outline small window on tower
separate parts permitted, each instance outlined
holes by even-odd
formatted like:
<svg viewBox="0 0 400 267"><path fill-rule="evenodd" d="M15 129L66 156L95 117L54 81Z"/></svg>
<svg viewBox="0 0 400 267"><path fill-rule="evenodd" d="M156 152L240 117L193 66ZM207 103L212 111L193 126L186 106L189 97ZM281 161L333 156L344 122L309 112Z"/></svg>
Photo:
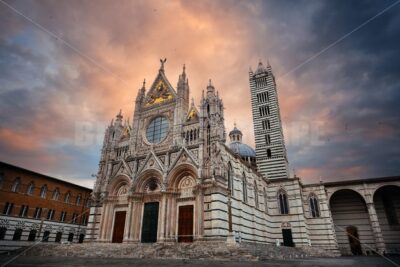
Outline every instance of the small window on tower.
<svg viewBox="0 0 400 267"><path fill-rule="evenodd" d="M272 152L271 154L271 149L267 149L267 157L270 158L271 158Z"/></svg>
<svg viewBox="0 0 400 267"><path fill-rule="evenodd" d="M268 133L265 137L266 143L267 145L271 144L271 139L269 134Z"/></svg>

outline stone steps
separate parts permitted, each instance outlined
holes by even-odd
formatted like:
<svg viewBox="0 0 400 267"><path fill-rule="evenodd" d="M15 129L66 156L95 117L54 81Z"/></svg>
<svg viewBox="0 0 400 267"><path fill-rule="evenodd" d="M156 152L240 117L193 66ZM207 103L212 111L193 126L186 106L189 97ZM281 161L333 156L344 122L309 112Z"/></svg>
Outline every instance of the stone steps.
<svg viewBox="0 0 400 267"><path fill-rule="evenodd" d="M28 247L32 245L33 243L34 242L15 241L1 241L0 244L0 255L8 254L8 255L13 253L14 252Z"/></svg>
<svg viewBox="0 0 400 267"><path fill-rule="evenodd" d="M38 245L26 252L26 255L45 256L93 257L101 257L106 258L110 257L121 258L162 259L200 259L215 260L252 261L276 259L297 259L315 256L329 256L320 251L310 248L304 249L300 248L278 247L271 245L265 245L245 243L232 245L229 245L224 242L196 242L194 243L177 243L131 244L95 243L71 244L64 244L48 243Z"/></svg>

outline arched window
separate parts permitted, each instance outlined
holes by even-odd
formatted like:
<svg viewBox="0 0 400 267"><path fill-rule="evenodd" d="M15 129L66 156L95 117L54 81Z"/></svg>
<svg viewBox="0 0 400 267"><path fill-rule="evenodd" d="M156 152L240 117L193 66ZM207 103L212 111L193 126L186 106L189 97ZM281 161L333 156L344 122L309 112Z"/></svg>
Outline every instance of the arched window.
<svg viewBox="0 0 400 267"><path fill-rule="evenodd" d="M67 192L64 197L64 201L65 203L69 203L70 197L70 192Z"/></svg>
<svg viewBox="0 0 400 267"><path fill-rule="evenodd" d="M282 190L280 190L278 194L278 199L279 203L280 214L289 214L289 209L287 197L286 193Z"/></svg>
<svg viewBox="0 0 400 267"><path fill-rule="evenodd" d="M7 230L7 228L3 226L1 227L0 228L0 240L4 240Z"/></svg>
<svg viewBox="0 0 400 267"><path fill-rule="evenodd" d="M62 232L57 232L55 240L55 242L61 242L62 236Z"/></svg>
<svg viewBox="0 0 400 267"><path fill-rule="evenodd" d="M37 230L33 229L31 229L28 236L28 241L35 241L37 232Z"/></svg>
<svg viewBox="0 0 400 267"><path fill-rule="evenodd" d="M21 182L19 177L17 177L14 181L14 182L11 189L12 192L18 192L20 187L20 184Z"/></svg>
<svg viewBox="0 0 400 267"><path fill-rule="evenodd" d="M29 195L32 195L33 193L34 187L34 183L32 182L30 182L29 186L28 184L27 192L25 192Z"/></svg>
<svg viewBox="0 0 400 267"><path fill-rule="evenodd" d="M44 242L48 242L49 240L50 235L50 231L46 231L43 233L43 237L41 241Z"/></svg>
<svg viewBox="0 0 400 267"><path fill-rule="evenodd" d="M267 193L265 187L263 190L264 202L265 213L266 212L268 212L267 199Z"/></svg>
<svg viewBox="0 0 400 267"><path fill-rule="evenodd" d="M68 241L71 242L73 242L74 234L75 233L69 233L68 237Z"/></svg>
<svg viewBox="0 0 400 267"><path fill-rule="evenodd" d="M243 196L243 202L247 203L248 199L247 194L247 183L246 178L244 172L243 174L242 184Z"/></svg>
<svg viewBox="0 0 400 267"><path fill-rule="evenodd" d="M318 201L317 197L313 194L311 194L309 198L310 211L311 215L313 218L320 217L320 213Z"/></svg>
<svg viewBox="0 0 400 267"><path fill-rule="evenodd" d="M14 232L13 239L11 240L15 241L19 241L21 239L22 233L23 230L21 228L17 228L17 230L16 228Z"/></svg>
<svg viewBox="0 0 400 267"><path fill-rule="evenodd" d="M76 205L80 205L81 201L81 195L79 194L76 199Z"/></svg>
<svg viewBox="0 0 400 267"><path fill-rule="evenodd" d="M47 185L43 185L41 188L40 195L41 198L46 198L47 192Z"/></svg>
<svg viewBox="0 0 400 267"><path fill-rule="evenodd" d="M258 191L258 189L256 181L254 181L254 191L255 207L258 208L259 206Z"/></svg>
<svg viewBox="0 0 400 267"><path fill-rule="evenodd" d="M228 163L228 169L227 173L228 183L228 190L230 190L230 193L233 197L234 195L234 187L233 172L232 167L230 163Z"/></svg>
<svg viewBox="0 0 400 267"><path fill-rule="evenodd" d="M267 149L267 157L270 158L271 158L272 155L271 150L272 149Z"/></svg>
<svg viewBox="0 0 400 267"><path fill-rule="evenodd" d="M269 134L268 133L265 137L266 143L267 145L271 144L271 139Z"/></svg>
<svg viewBox="0 0 400 267"><path fill-rule="evenodd" d="M59 193L60 195L59 190L60 189L56 188L53 193L52 199L54 200L58 200L59 198Z"/></svg>

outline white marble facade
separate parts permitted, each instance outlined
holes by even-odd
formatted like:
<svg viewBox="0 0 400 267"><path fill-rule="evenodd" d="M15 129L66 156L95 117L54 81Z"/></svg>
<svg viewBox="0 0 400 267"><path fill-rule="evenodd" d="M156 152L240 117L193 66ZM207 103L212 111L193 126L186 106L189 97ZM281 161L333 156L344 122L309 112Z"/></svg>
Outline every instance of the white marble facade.
<svg viewBox="0 0 400 267"><path fill-rule="evenodd" d="M300 246L316 246L330 251L334 254L352 254L346 230L350 224L358 229L362 251L365 255L374 249L380 251L394 251L400 249L399 229L395 227L397 215L400 219L400 200L394 196L388 200L374 199L374 193L382 186L393 193L400 188L399 177L361 181L345 184L340 183L303 185L298 177L271 178L258 172L251 157L251 151L244 156L239 149L235 151L229 144L241 142L241 133L235 130L229 135L230 139L227 145L224 121L224 105L211 81L207 85L199 104L189 101L189 82L184 67L175 89L168 81L164 68L165 60L162 60L158 74L147 91L144 83L137 96L132 121L124 121L121 111L106 129L93 198L89 223L86 232L86 241L101 242L186 242L226 240L231 229L238 242L254 242ZM335 192L340 191L353 197L348 189L360 195L360 205L365 205L364 213L354 218L350 209L360 210L356 204L345 208L346 204L336 200ZM395 211L390 214L391 222L387 220L387 212L383 204L389 201ZM363 223L369 223L372 234L365 234ZM148 203L156 203L156 213L151 213ZM286 165L286 149L280 148L285 154L279 168ZM333 202L335 212L330 211ZM123 212L122 219L117 218Z"/></svg>

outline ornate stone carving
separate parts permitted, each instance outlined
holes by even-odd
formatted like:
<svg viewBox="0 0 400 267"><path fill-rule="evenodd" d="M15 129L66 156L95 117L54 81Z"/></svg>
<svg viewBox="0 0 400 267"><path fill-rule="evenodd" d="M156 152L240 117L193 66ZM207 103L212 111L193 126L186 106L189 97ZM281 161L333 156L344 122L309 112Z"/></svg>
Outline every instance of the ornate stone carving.
<svg viewBox="0 0 400 267"><path fill-rule="evenodd" d="M128 188L127 184L124 184L120 186L116 191L116 195L119 196L123 196L128 194Z"/></svg>
<svg viewBox="0 0 400 267"><path fill-rule="evenodd" d="M195 180L190 176L184 176L180 181L178 185L178 189L179 189L181 193L180 197L184 197L184 198L193 196L193 188L196 184Z"/></svg>

